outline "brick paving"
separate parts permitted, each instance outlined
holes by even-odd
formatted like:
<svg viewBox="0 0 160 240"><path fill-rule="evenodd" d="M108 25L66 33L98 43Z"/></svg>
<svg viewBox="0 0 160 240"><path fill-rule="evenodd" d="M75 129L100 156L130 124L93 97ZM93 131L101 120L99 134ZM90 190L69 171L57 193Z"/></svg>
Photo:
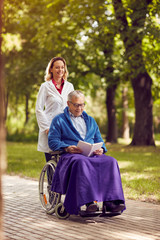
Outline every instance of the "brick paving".
<svg viewBox="0 0 160 240"><path fill-rule="evenodd" d="M38 189L38 182L34 180L22 178L15 176L4 175L2 180L3 186L4 212L3 220L4 222L4 240L11 240L13 239L18 240L59 240L57 239L66 240L76 239L83 240L156 240L160 240L160 205L130 200L126 200L127 210L121 215L110 217L83 217L71 215L68 219L64 220L59 219L54 215L47 215L42 208L39 200Z"/></svg>

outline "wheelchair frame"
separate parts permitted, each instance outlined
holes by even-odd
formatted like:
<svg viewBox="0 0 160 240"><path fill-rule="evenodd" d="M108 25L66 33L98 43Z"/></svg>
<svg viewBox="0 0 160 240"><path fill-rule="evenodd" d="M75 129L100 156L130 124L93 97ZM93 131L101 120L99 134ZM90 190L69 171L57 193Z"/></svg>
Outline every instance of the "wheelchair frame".
<svg viewBox="0 0 160 240"><path fill-rule="evenodd" d="M61 151L56 151L54 152L50 152L50 153L52 156L51 160L46 163L43 168L40 175L39 182L39 196L41 204L43 208L46 212L47 214L51 214L55 213L58 218L62 218L64 219L68 217L69 217L70 214L66 212L62 202L61 201L61 194L54 192L51 191L52 180L55 170L56 167L60 157ZM50 177L50 181L49 178L49 176Z"/></svg>
<svg viewBox="0 0 160 240"><path fill-rule="evenodd" d="M61 154L64 152L60 151L56 151L54 152L50 152L51 156L52 154L51 160L46 163L43 168L40 175L39 182L39 196L41 204L46 213L51 215L51 214L55 213L57 217L61 219L65 219L69 217L70 215L65 209L63 205L63 196L59 193L58 193L51 191L52 181L55 170ZM101 216L106 215L106 210L105 206L103 206L101 211L86 213L86 211L80 211L80 216L84 217L86 216L90 216L103 215ZM107 216L114 216L119 215L122 213L119 212L115 213L108 213Z"/></svg>

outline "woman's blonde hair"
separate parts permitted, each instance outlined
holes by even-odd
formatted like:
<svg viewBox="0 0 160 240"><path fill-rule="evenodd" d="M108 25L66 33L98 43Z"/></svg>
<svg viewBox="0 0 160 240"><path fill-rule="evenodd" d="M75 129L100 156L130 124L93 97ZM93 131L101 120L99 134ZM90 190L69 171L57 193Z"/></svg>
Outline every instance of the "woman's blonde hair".
<svg viewBox="0 0 160 240"><path fill-rule="evenodd" d="M51 72L51 68L52 69L55 62L59 60L61 60L64 64L64 72L63 79L66 80L67 80L68 74L68 72L66 62L64 58L60 57L56 57L52 58L48 64L47 68L46 68L44 80L47 81L51 80L53 77L53 73Z"/></svg>

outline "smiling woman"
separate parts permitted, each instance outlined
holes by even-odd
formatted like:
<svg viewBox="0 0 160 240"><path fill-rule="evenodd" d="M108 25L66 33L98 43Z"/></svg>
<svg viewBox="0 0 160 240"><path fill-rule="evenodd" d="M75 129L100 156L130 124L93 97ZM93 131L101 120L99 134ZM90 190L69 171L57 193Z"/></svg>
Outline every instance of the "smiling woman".
<svg viewBox="0 0 160 240"><path fill-rule="evenodd" d="M68 72L66 62L64 58L60 57L55 57L50 60L50 61L46 69L45 79L45 83L42 83L41 87L40 87L37 99L36 108L36 115L39 128L38 149L38 151L44 152L45 153L46 161L50 160L51 159L51 155L49 153L50 150L48 144L48 135L50 124L53 118L57 115L63 112L64 109L67 105L67 98L69 93L74 90L74 89L73 85L69 82L67 80Z"/></svg>

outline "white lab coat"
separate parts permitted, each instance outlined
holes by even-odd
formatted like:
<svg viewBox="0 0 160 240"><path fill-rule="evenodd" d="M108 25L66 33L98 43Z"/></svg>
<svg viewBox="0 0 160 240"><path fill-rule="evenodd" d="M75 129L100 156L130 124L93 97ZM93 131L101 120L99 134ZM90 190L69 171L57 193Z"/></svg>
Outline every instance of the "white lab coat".
<svg viewBox="0 0 160 240"><path fill-rule="evenodd" d="M50 149L48 145L48 137L45 132L50 126L52 119L57 115L63 112L65 107L67 106L67 98L69 93L74 90L73 84L67 81L64 82L64 85L61 94L59 93L52 82L52 80L42 83L42 84L39 90L39 91L36 104L36 115L39 128L38 145L38 146L37 150L46 153L50 151Z"/></svg>

